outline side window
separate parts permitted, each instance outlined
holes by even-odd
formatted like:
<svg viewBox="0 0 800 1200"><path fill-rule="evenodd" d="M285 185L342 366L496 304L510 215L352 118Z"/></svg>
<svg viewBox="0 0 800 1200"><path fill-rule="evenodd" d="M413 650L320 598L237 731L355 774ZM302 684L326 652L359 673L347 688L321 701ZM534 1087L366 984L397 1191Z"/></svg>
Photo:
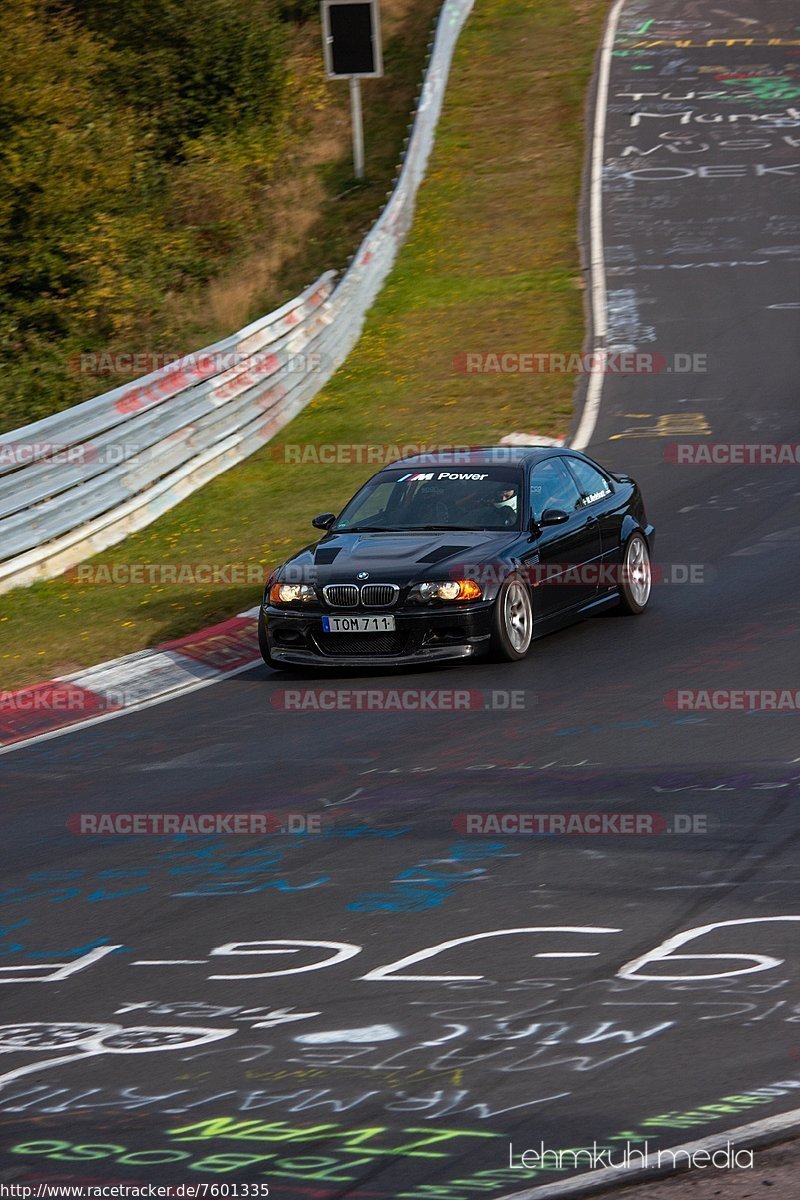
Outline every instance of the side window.
<svg viewBox="0 0 800 1200"><path fill-rule="evenodd" d="M591 465L579 459L570 457L568 461L571 470L576 477L582 493L582 507L586 506L611 494L612 489L607 479Z"/></svg>
<svg viewBox="0 0 800 1200"><path fill-rule="evenodd" d="M538 521L546 509L557 509L571 514L582 507L583 502L575 482L563 462L557 458L550 458L534 467L531 476L531 511L534 517Z"/></svg>

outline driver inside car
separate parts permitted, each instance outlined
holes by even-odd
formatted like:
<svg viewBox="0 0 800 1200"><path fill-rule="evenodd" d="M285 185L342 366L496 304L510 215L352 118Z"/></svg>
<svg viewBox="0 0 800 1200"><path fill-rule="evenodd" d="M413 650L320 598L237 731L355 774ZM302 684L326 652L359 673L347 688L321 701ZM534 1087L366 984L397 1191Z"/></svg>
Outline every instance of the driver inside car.
<svg viewBox="0 0 800 1200"><path fill-rule="evenodd" d="M471 494L468 499L471 506L468 511L462 514L462 520L466 523L473 521L479 526L491 528L509 528L517 522L518 492L514 485L503 482L481 490L481 495Z"/></svg>
<svg viewBox="0 0 800 1200"><path fill-rule="evenodd" d="M498 493L498 497L495 501L495 507L500 509L507 508L516 516L518 504L517 489L513 486L509 485L500 489Z"/></svg>

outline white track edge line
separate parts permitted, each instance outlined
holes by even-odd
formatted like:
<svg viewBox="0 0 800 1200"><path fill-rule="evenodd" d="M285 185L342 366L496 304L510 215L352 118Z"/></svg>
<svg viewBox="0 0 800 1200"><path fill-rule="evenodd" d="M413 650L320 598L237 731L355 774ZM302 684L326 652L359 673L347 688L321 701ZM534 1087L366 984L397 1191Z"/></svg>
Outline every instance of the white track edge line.
<svg viewBox="0 0 800 1200"><path fill-rule="evenodd" d="M608 95L612 53L620 17L625 0L616 0L609 16L602 44L596 93L590 176L590 274L593 334L594 346L605 345L608 318L603 221L603 174ZM591 371L580 423L571 444L571 449L582 450L589 444L593 436L602 400L603 384L603 372Z"/></svg>

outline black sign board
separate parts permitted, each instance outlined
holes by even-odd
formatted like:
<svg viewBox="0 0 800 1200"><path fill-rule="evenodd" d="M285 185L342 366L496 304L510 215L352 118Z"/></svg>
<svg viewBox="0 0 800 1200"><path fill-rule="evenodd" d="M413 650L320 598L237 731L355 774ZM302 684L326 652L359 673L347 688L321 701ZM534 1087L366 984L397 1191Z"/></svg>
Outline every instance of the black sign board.
<svg viewBox="0 0 800 1200"><path fill-rule="evenodd" d="M356 78L381 76L383 72L380 31L379 0L322 0L323 39L326 71L329 78Z"/></svg>

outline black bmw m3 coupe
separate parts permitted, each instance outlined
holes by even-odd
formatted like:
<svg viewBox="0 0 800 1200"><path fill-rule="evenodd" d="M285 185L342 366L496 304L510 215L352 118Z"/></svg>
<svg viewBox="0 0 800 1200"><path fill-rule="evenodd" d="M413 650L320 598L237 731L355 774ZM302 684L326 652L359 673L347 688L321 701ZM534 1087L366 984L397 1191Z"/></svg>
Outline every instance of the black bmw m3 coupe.
<svg viewBox="0 0 800 1200"><path fill-rule="evenodd" d="M612 473L581 453L566 449L500 446L411 457L391 463L366 482L339 514L324 513L311 521L324 535L278 568L268 579L259 613L259 643L264 661L273 667L401 666L490 655L503 661L524 659L534 638L603 607L618 604L631 615L645 611L652 588L651 554L654 536L637 483L629 477Z"/></svg>

